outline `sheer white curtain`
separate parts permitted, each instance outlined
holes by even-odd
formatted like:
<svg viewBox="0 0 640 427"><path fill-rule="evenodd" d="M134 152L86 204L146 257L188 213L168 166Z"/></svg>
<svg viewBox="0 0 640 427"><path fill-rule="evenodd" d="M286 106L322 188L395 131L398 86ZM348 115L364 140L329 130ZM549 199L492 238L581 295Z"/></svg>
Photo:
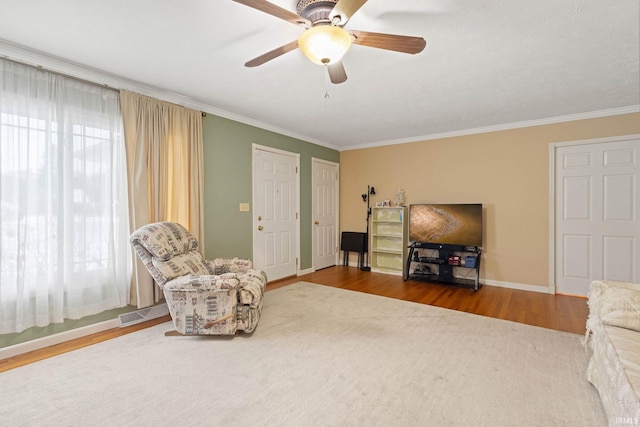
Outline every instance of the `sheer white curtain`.
<svg viewBox="0 0 640 427"><path fill-rule="evenodd" d="M44 326L68 318L75 319L128 304L131 267L131 253L128 241L129 231L125 149L118 92L0 58L0 334L18 332L33 326Z"/></svg>

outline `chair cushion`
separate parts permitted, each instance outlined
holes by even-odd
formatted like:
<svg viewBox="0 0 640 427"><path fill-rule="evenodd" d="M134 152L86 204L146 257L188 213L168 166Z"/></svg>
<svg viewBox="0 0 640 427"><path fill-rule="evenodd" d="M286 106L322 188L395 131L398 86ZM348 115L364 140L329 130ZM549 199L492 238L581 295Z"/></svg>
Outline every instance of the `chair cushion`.
<svg viewBox="0 0 640 427"><path fill-rule="evenodd" d="M234 273L242 273L247 271L253 267L252 261L250 259L237 257L225 257L221 258L217 258L213 260L213 266L215 274Z"/></svg>
<svg viewBox="0 0 640 427"><path fill-rule="evenodd" d="M152 257L164 261L168 260L177 255L184 254L198 247L198 242L194 236L180 224L168 222L162 222L158 223L150 224L138 231L137 240L145 247Z"/></svg>
<svg viewBox="0 0 640 427"><path fill-rule="evenodd" d="M615 326L633 330L640 331L640 292L634 289L618 287L608 287L602 291L602 299L598 309L598 314L600 318L605 325Z"/></svg>
<svg viewBox="0 0 640 427"><path fill-rule="evenodd" d="M192 274L197 275L207 275L211 274L200 253L196 250L193 250L187 253L176 255L166 261L158 258L152 258L152 264L160 273L163 276L168 280L181 276Z"/></svg>

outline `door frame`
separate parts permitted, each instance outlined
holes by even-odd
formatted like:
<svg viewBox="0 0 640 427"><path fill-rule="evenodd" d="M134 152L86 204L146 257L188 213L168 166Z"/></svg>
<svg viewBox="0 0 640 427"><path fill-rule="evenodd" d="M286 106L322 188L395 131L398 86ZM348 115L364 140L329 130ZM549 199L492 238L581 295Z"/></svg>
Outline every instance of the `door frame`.
<svg viewBox="0 0 640 427"><path fill-rule="evenodd" d="M639 140L640 134L632 134L630 135L616 136L591 139L579 140L551 143L549 145L549 284L548 293L555 294L557 289L556 284L556 225L555 221L556 215L556 165L557 159L556 152L558 148L570 146L574 146L596 144L612 142L622 142L630 140Z"/></svg>
<svg viewBox="0 0 640 427"><path fill-rule="evenodd" d="M252 164L252 204L253 208L251 209L252 219L252 256L255 260L256 242L256 236L255 232L259 224L256 215L256 196L255 169L256 165L255 158L255 154L257 150L266 151L272 153L295 158L296 162L296 192L295 190L296 201L295 205L296 209L296 239L295 258L296 256L295 274L300 276L300 188L300 154L254 143L252 143L252 150L251 154Z"/></svg>
<svg viewBox="0 0 640 427"><path fill-rule="evenodd" d="M339 248L339 233L340 227L339 208L340 172L340 164L326 160L312 157L312 169L311 173L312 179L311 185L312 189L311 218L312 242L312 270L316 271L316 265L315 261L316 257L316 233L313 232L314 204L316 194L315 177L314 173L316 164L319 163L335 167L337 172L336 189L334 202L335 210L334 215L336 219L335 230L335 236L334 236L336 244L335 255L335 265L339 264L340 251Z"/></svg>

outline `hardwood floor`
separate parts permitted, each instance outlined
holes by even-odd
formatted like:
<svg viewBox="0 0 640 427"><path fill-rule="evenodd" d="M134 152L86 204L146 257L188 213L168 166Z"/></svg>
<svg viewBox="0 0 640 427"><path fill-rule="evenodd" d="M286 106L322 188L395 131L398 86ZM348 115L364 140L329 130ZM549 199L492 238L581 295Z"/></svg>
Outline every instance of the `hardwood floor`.
<svg viewBox="0 0 640 427"><path fill-rule="evenodd" d="M477 292L471 289L412 280L404 281L402 277L379 273L364 272L354 267L335 266L306 275L268 284L267 290L291 284L300 281L304 281L410 301L492 317L562 331L579 334L585 334L588 311L586 298L525 291L483 285Z"/></svg>
<svg viewBox="0 0 640 427"><path fill-rule="evenodd" d="M335 266L306 275L284 279L267 285L267 291L303 281L410 301L506 320L578 334L584 334L588 310L586 298L538 293L488 286L483 286L476 292L470 289L411 280L405 282L401 277L378 273L364 272L354 267ZM158 319L124 328L117 328L6 359L0 361L0 372L8 370L126 334L170 320L169 315Z"/></svg>

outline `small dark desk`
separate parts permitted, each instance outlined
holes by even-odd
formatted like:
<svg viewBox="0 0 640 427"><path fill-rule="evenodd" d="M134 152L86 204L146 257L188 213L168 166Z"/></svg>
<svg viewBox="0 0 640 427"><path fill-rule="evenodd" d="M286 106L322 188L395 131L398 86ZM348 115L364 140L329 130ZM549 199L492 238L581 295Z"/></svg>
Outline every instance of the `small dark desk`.
<svg viewBox="0 0 640 427"><path fill-rule="evenodd" d="M359 232L342 232L341 243L341 250L344 251L343 265L348 265L349 251L359 252L358 263L358 267L361 268L364 264L364 254L368 252L367 233Z"/></svg>

